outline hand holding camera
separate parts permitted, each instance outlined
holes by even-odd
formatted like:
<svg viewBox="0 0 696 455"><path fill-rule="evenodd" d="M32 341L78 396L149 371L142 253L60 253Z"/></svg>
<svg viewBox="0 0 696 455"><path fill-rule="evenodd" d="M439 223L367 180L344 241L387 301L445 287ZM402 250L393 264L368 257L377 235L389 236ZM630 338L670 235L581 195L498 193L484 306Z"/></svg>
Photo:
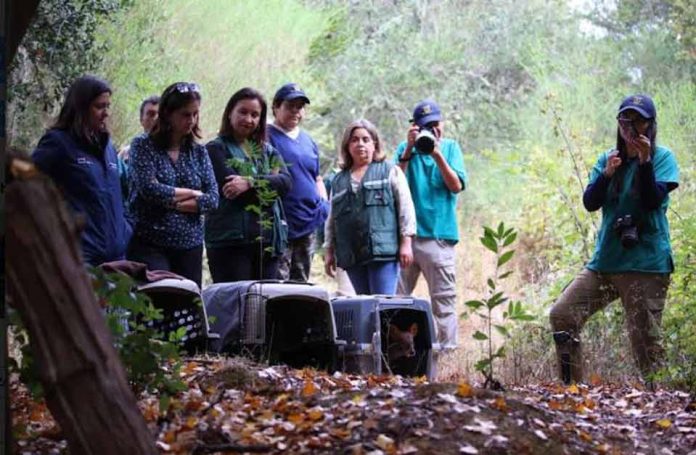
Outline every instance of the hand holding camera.
<svg viewBox="0 0 696 455"><path fill-rule="evenodd" d="M418 127L417 134L415 138L414 145L419 152L425 154L432 154L436 147L442 135L438 122L433 122L433 123Z"/></svg>
<svg viewBox="0 0 696 455"><path fill-rule="evenodd" d="M412 124L409 128L409 129L407 133L407 149L410 149L414 147L416 139L421 128L416 125L417 124Z"/></svg>

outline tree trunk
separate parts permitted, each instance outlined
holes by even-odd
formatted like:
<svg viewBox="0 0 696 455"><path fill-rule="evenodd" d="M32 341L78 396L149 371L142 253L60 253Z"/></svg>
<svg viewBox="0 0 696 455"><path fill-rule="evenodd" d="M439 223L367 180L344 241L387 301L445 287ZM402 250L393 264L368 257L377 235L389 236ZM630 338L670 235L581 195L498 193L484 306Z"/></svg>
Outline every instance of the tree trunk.
<svg viewBox="0 0 696 455"><path fill-rule="evenodd" d="M127 382L126 376L81 260L76 226L56 188L46 177L35 175L33 168L26 168L23 177L8 184L5 199L7 221L6 229L7 279L9 303L18 310L28 330L48 406L61 427L73 454L156 454L154 442Z"/></svg>

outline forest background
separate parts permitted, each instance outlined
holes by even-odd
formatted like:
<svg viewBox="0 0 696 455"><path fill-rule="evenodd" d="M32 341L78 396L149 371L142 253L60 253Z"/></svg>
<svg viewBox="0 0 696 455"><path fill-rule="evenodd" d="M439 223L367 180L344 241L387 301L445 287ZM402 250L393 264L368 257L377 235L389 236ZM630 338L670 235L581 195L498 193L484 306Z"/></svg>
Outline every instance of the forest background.
<svg viewBox="0 0 696 455"><path fill-rule="evenodd" d="M546 314L549 306L591 255L600 214L588 214L581 205L581 194L598 153L615 146L616 110L623 96L637 92L650 93L657 105L659 129L658 141L674 150L681 169L681 186L672 194L669 215L676 264L664 324L669 361L664 377L679 386L696 388L696 208L694 152L696 138L696 3L690 0L513 0L400 0L386 1L294 0L44 0L14 62L9 82L8 143L31 151L59 108L66 88L75 77L85 73L98 74L113 83L111 128L116 146L127 144L139 131L138 108L141 100L175 81L196 81L203 89L201 120L206 140L216 134L225 102L236 89L253 85L271 98L276 88L287 81L299 82L312 99L304 125L320 145L324 171L335 165L341 132L348 122L362 116L377 124L389 151L404 138L414 103L428 96L440 102L446 121L446 135L460 141L471 183L460 199L460 230L458 275L461 303L485 292L486 271L492 268L478 239L483 227L502 221L519 229L520 237L514 264L518 272L509 290L538 317L514 335L511 352L501 368L507 380L528 381L551 376L552 348ZM635 374L625 339L621 305L612 305L586 327L587 354L599 375L609 378ZM467 353L451 360L453 375L467 373L471 363ZM473 329L464 322L462 330L464 337Z"/></svg>

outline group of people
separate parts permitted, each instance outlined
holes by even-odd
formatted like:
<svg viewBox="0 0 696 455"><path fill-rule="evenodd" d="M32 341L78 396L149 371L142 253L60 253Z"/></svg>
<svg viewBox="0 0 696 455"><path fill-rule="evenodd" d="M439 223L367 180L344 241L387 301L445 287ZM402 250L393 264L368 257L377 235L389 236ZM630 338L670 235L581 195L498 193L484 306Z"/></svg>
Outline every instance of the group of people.
<svg viewBox="0 0 696 455"><path fill-rule="evenodd" d="M92 76L83 76L71 84L56 123L42 137L32 156L38 168L53 178L72 209L87 219L81 238L84 261L91 265L125 258L147 264L148 268L172 271L201 284L204 246L213 282L265 279L308 281L318 230L323 229L326 273L331 276L343 269L357 294L411 294L421 273L427 281L439 342L446 349L457 347L455 244L459 241L457 196L469 183L458 141L444 136L445 125L439 104L427 98L416 105L404 139L391 160L376 127L365 118L351 122L343 133L338 157L339 169L328 183L321 178L318 144L300 126L310 99L296 83L285 84L277 90L271 104L273 122L267 125L268 107L263 94L246 87L231 95L223 111L217 137L202 146L199 119L202 99L199 85L180 81L167 87L161 96L144 99L139 116L144 130L121 156L117 156L107 125L112 91L107 82ZM583 198L587 210L604 210L594 258L554 305L550 314L563 379L583 380L579 337L583 324L595 312L620 296L625 308L635 357L643 373L653 372L661 357L659 337L660 318L673 265L666 214L670 191L678 187L678 168L672 152L656 144L656 111L652 100L643 94L625 98L619 109L616 148L599 156Z"/></svg>
<svg viewBox="0 0 696 455"><path fill-rule="evenodd" d="M125 258L145 264L151 269L172 271L201 285L204 247L213 282L226 282L257 279L309 280L318 229L324 229L325 269L333 277L337 267L346 272L356 294L411 294L421 270L428 282L441 340L446 347L456 347L457 330L454 247L458 239L456 199L467 183L461 150L456 141L442 137L444 125L439 106L429 99L416 105L406 141L399 146L394 161L385 159L387 152L375 126L365 119L353 121L345 130L339 151L339 170L327 186L321 176L318 145L300 126L310 99L297 84L287 83L277 90L271 104L273 123L267 124L269 113L265 97L255 89L243 88L232 95L225 106L217 136L203 146L198 119L202 100L199 85L185 82L170 84L161 95L145 98L140 109L142 132L117 156L107 125L112 91L107 82L92 76L83 76L70 86L58 121L42 138L33 155L36 166L54 179L75 211L84 215L88 222L81 239L85 263L92 265ZM433 149L420 152L414 144L421 128L433 133Z"/></svg>

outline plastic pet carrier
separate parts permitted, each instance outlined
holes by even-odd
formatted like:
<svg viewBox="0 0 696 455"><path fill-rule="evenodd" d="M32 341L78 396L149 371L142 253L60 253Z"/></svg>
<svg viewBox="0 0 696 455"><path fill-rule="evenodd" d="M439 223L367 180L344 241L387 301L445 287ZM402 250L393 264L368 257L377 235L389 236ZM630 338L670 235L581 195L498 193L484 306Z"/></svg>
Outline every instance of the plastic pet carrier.
<svg viewBox="0 0 696 455"><path fill-rule="evenodd" d="M346 342L342 350L339 361L344 371L351 373L398 374L405 376L426 376L430 381L435 377L440 346L436 341L434 323L429 301L408 296L364 296L338 297L331 301L336 321L338 337Z"/></svg>
<svg viewBox="0 0 696 455"><path fill-rule="evenodd" d="M305 283L282 282L275 280L245 281L214 284L204 289L203 296L207 312L211 317L211 330L219 334L220 338L210 345L213 351L245 355L274 364L283 363L296 368L310 366L333 371L336 366L338 345L333 314L328 293L323 287Z"/></svg>
<svg viewBox="0 0 696 455"><path fill-rule="evenodd" d="M184 349L190 354L207 349L208 343L217 338L217 334L211 333L205 308L202 302L200 291L196 283L187 279L180 279L168 278L138 286L138 292L147 295L151 300L154 306L162 311L163 318L147 323L162 333L164 339L168 339L170 333L174 333L183 327L185 332L181 342Z"/></svg>

